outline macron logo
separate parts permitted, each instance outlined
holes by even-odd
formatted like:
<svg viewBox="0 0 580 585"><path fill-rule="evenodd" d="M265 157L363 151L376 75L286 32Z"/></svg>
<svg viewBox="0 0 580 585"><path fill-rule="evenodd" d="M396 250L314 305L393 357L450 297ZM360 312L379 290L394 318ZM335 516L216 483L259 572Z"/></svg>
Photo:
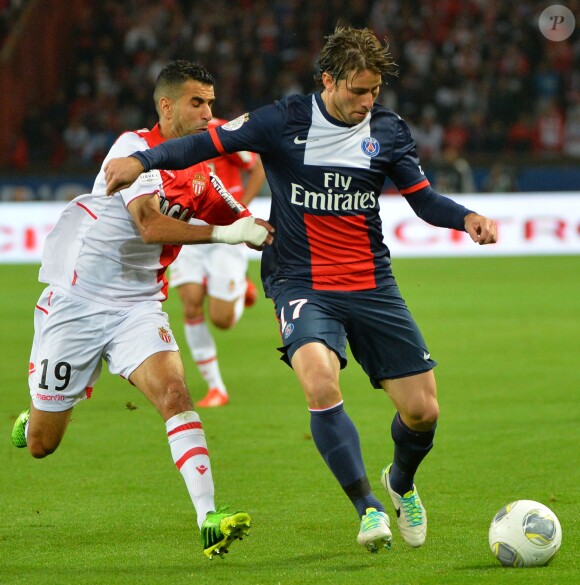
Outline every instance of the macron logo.
<svg viewBox="0 0 580 585"><path fill-rule="evenodd" d="M320 139L314 138L310 138L312 139L307 138L303 139L298 136L296 136L294 140L294 143L297 145L304 144L304 143L317 141Z"/></svg>
<svg viewBox="0 0 580 585"><path fill-rule="evenodd" d="M196 467L196 469L202 476L208 469L208 467L207 467L202 464L203 465L199 465L201 466Z"/></svg>

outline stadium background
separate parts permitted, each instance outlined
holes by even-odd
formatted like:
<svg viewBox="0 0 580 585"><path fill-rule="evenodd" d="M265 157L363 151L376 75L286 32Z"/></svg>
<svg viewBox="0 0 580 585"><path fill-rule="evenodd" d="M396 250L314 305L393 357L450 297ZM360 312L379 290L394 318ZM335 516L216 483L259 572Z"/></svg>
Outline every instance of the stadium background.
<svg viewBox="0 0 580 585"><path fill-rule="evenodd" d="M371 27L380 37L387 37L399 67L400 75L389 79L378 98L403 116L411 126L425 172L437 191L456 195L475 194L485 199L472 205L501 220L500 243L488 254L524 253L577 254L580 250L580 36L577 28L567 40L550 41L540 32L539 15L549 5L546 1L422 0L293 0L272 2L241 0L155 0L42 2L38 0L4 0L0 9L0 142L0 205L0 262L38 261L44 237L66 200L89 190L102 158L118 135L125 130L152 126L157 120L151 94L159 71L170 59L185 58L202 62L216 77L216 116L231 118L290 93L312 91L316 54L337 23ZM411 225L416 232L419 224L399 197L388 197L381 204L385 220L394 216L391 206L405 207L407 214L385 234L396 255L465 253L456 242L443 250L430 234L402 231L398 225ZM267 216L269 193L266 185L252 211ZM520 245L506 247L512 230ZM38 202L62 204L48 207L19 205ZM488 194L510 198L498 206ZM386 181L384 195L396 193L393 185ZM576 14L579 0L565 3ZM465 251L481 254L463 242Z"/></svg>
<svg viewBox="0 0 580 585"><path fill-rule="evenodd" d="M577 29L566 41L550 42L539 31L538 16L550 2L533 0L289 0L285 1L215 0L155 0L42 2L38 0L3 0L0 4L0 112L2 129L0 156L0 200L69 198L70 193L58 185L72 178L87 186L112 142L123 130L150 126L156 122L151 93L158 72L170 59L185 58L202 62L216 75L216 116L231 118L289 93L312 91L315 60L324 40L337 23L371 27L380 37L388 36L401 75L391 78L379 98L409 121L417 141L424 168L437 188L444 192L483 192L575 190L580 183L580 38ZM578 0L563 2L578 15Z"/></svg>

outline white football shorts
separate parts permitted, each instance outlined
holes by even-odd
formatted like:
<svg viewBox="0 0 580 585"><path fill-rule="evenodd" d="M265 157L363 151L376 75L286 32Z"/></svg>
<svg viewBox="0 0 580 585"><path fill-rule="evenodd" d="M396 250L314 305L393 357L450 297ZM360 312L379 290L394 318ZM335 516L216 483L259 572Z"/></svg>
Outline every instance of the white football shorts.
<svg viewBox="0 0 580 585"><path fill-rule="evenodd" d="M144 301L129 307L117 307L76 296L59 287L50 285L43 291L36 306L34 321L34 336L29 367L29 386L34 408L45 411L65 411L80 401L91 396L92 390L100 375L103 359L107 362L109 371L128 379L134 370L150 356L161 351L179 351L169 324L167 314L163 312L159 301Z"/></svg>
<svg viewBox="0 0 580 585"><path fill-rule="evenodd" d="M170 287L175 287L190 283L199 284L205 284L208 296L226 301L232 301L245 295L246 289L246 274L248 267L248 251L245 244L234 245L222 244L203 244L199 245L184 245L176 259L170 266Z"/></svg>

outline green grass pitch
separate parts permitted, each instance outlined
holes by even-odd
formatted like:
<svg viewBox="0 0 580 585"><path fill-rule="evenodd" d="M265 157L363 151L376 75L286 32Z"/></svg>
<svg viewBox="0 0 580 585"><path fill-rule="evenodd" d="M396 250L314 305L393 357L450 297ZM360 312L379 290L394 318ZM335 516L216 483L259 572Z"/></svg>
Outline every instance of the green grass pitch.
<svg viewBox="0 0 580 585"><path fill-rule="evenodd" d="M417 484L430 518L427 545L415 551L404 544L396 530L394 516L379 482L379 472L393 455L389 429L394 410L382 392L373 390L357 364L351 359L341 378L347 411L359 427L365 461L373 489L385 502L395 530L392 551L371 555L357 545L358 518L316 451L309 432L309 419L304 399L291 370L278 360L279 337L271 301L261 297L232 332L216 332L223 374L233 399L228 407L202 412L216 481L217 500L251 512L254 524L250 538L234 545L226 559L207 560L202 555L194 513L181 478L172 463L160 417L134 387L104 371L91 399L79 405L59 451L41 462L12 447L9 436L13 421L29 400L26 378L34 306L42 286L36 280L38 266L0 266L1 378L1 444L0 585L184 584L255 585L350 584L431 585L466 584L563 584L580 583L580 256L553 257L393 260L400 286L436 360L441 414L435 447L418 472ZM548 567L533 569L505 569L491 556L487 541L488 525L497 510L514 499L537 499L553 509L563 524L563 548ZM180 309L176 294L165 304L176 336L184 349ZM189 355L184 351L190 389L197 400L205 391ZM251 263L251 274L257 279L258 263Z"/></svg>

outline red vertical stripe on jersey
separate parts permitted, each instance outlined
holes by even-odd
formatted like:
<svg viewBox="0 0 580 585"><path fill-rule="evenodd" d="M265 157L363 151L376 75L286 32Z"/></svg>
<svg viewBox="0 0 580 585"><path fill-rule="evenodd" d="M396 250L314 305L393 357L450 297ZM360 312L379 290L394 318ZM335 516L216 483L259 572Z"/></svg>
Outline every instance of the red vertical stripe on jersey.
<svg viewBox="0 0 580 585"><path fill-rule="evenodd" d="M196 447L198 448L193 448L187 451L176 463L177 468L180 469L188 460L197 455L209 455L208 450L202 447Z"/></svg>
<svg viewBox="0 0 580 585"><path fill-rule="evenodd" d="M351 216L318 216L305 214L304 218L311 255L313 290L366 290L376 287L375 274L374 256L371 250L368 229L363 215Z"/></svg>
<svg viewBox="0 0 580 585"><path fill-rule="evenodd" d="M175 259L181 250L181 245L168 245L163 245L162 252L160 256L160 261L162 268L158 270L157 277L157 281L162 283L161 293L166 300L167 298L169 285L166 276L165 276L167 268Z"/></svg>

